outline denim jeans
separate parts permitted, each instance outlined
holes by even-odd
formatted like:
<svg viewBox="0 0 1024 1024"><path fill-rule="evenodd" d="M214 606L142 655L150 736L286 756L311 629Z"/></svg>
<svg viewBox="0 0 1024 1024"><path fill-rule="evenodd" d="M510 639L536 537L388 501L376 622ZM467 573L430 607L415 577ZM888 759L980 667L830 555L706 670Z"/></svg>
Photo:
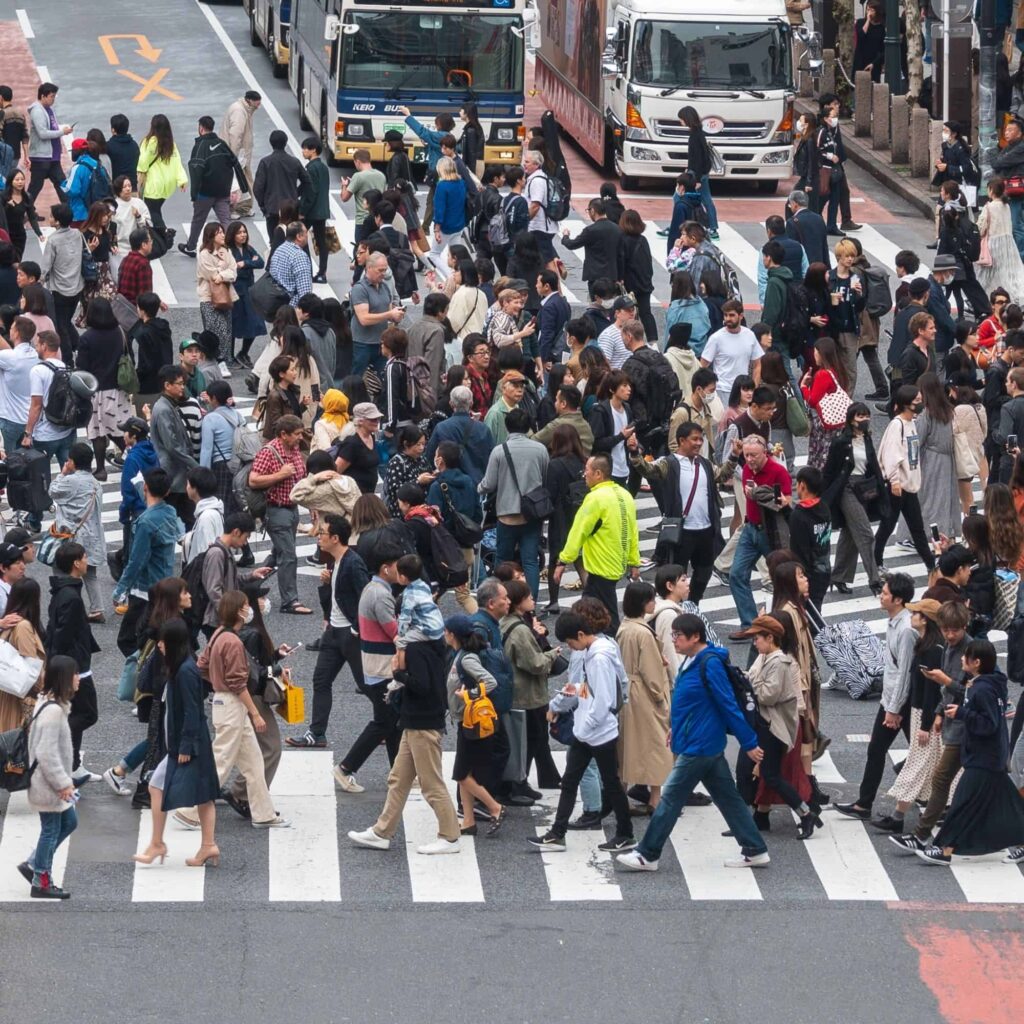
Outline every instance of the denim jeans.
<svg viewBox="0 0 1024 1024"><path fill-rule="evenodd" d="M379 345L369 345L355 342L352 346L352 374L361 376L367 368L372 367L379 372L383 370L385 363Z"/></svg>
<svg viewBox="0 0 1024 1024"><path fill-rule="evenodd" d="M585 770L580 781L579 790L584 812L599 812L603 805L600 775L596 762L592 761Z"/></svg>
<svg viewBox="0 0 1024 1024"><path fill-rule="evenodd" d="M277 571L277 579L282 606L286 606L298 601L297 580L296 532L299 520L299 513L297 508L270 505L267 510L266 524L272 543Z"/></svg>
<svg viewBox="0 0 1024 1024"><path fill-rule="evenodd" d="M754 600L750 581L751 571L760 557L767 557L771 549L767 532L746 522L741 529L729 575L731 593L736 604L742 627L748 627L757 615L757 608Z"/></svg>
<svg viewBox="0 0 1024 1024"><path fill-rule="evenodd" d="M717 212L711 192L710 181L709 175L705 174L701 179L701 186L700 190L701 200L701 204L707 213L709 222L709 230L717 232L718 228L718 223Z"/></svg>
<svg viewBox="0 0 1024 1024"><path fill-rule="evenodd" d="M723 753L710 756L679 755L669 776L662 788L660 801L651 818L645 834L638 847L638 851L647 861L657 861L690 796L698 783L703 783L715 805L725 819L745 856L752 856L767 852L767 847L753 820L750 810L740 795Z"/></svg>
<svg viewBox="0 0 1024 1024"><path fill-rule="evenodd" d="M4 450L7 454L17 450L25 430L25 422L19 423L4 418L0 418L0 437L2 435Z"/></svg>
<svg viewBox="0 0 1024 1024"><path fill-rule="evenodd" d="M515 560L517 546L519 550L519 561L523 568L526 580L535 599L538 595L540 565L539 560L541 524L533 522L516 525L511 525L499 522L496 529L497 535L496 557L499 562Z"/></svg>
<svg viewBox="0 0 1024 1024"><path fill-rule="evenodd" d="M50 873L55 852L77 827L77 815L74 805L61 812L40 812L40 835L35 850L29 860L34 872L34 884L41 885L41 875Z"/></svg>
<svg viewBox="0 0 1024 1024"><path fill-rule="evenodd" d="M1021 256L1024 260L1024 198L1009 198L1009 205L1011 217L1012 230L1014 241Z"/></svg>
<svg viewBox="0 0 1024 1024"><path fill-rule="evenodd" d="M128 775L143 763L147 748L147 740L143 739L132 748L119 762L119 767Z"/></svg>

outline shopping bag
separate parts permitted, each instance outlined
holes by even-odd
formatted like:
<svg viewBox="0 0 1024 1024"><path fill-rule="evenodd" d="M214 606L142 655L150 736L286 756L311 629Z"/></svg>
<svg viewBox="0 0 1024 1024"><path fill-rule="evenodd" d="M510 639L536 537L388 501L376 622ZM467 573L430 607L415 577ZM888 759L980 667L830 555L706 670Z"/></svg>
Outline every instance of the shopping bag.
<svg viewBox="0 0 1024 1024"><path fill-rule="evenodd" d="M0 639L0 689L19 698L24 698L38 681L43 668L42 659L22 655L8 641Z"/></svg>
<svg viewBox="0 0 1024 1024"><path fill-rule="evenodd" d="M281 679L284 695L284 700L277 708L277 712L286 723L293 725L303 723L305 718L304 703L304 689L293 684L289 670L283 670Z"/></svg>

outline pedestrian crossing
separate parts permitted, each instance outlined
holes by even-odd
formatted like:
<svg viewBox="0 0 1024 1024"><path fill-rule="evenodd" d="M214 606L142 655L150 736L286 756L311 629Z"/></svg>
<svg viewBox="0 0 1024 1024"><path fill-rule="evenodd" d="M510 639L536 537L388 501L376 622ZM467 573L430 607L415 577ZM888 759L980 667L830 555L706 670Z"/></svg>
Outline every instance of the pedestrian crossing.
<svg viewBox="0 0 1024 1024"><path fill-rule="evenodd" d="M565 853L533 850L526 837L545 833L554 816L558 792L549 790L532 809L512 808L499 836L463 837L457 855L423 856L415 848L436 838L436 819L420 792L413 789L389 852L353 846L344 833L371 825L385 800L383 785L354 796L335 792L330 751L286 752L271 790L277 810L293 822L293 828L256 832L225 808L218 808L217 838L222 860L218 870L186 867L184 860L199 846L199 835L168 821L166 862L134 865L129 856L146 848L150 834L150 813L131 811L126 802L93 783L79 804L80 829L59 849L53 868L54 881L73 890L76 900L90 900L89 886L97 862L115 866L127 882L113 899L116 903L191 904L231 901L345 905L460 904L489 905L627 903L655 901L662 908L690 902L786 902L795 900L876 903L928 903L1024 904L1024 877L1019 866L1002 863L1001 855L955 859L949 875L927 870L917 859L900 857L884 835L826 808L822 826L808 842L798 842L785 807L772 812L773 831L765 837L774 863L767 871L729 870L722 862L736 855L736 841L721 834L727 826L715 806L687 807L670 835L656 875L634 875L616 870L612 855L597 848L607 837L603 831L569 831ZM24 794L12 794L0 822L0 904L30 903L29 888L16 870L38 839L38 816L29 810ZM451 775L455 752L444 752L444 777ZM555 762L564 769L565 752L557 751ZM637 836L642 835L645 818L636 818ZM96 853L100 837L105 837L102 856ZM454 801L456 783L447 783Z"/></svg>

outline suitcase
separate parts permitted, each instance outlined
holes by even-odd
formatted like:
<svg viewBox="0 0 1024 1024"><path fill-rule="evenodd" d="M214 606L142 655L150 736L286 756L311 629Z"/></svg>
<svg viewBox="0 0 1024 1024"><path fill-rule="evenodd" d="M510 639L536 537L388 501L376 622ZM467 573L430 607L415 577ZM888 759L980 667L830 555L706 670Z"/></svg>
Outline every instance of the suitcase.
<svg viewBox="0 0 1024 1024"><path fill-rule="evenodd" d="M52 505L52 500L49 495L49 464L51 456L35 449L20 447L7 455L7 492L8 502L12 510L24 512L39 513L47 511Z"/></svg>
<svg viewBox="0 0 1024 1024"><path fill-rule="evenodd" d="M836 680L844 686L851 698L858 700L881 695L884 664L884 648L881 640L873 634L865 621L857 620L827 624L817 609L808 602L805 609L815 631L813 641L822 658L835 674Z"/></svg>

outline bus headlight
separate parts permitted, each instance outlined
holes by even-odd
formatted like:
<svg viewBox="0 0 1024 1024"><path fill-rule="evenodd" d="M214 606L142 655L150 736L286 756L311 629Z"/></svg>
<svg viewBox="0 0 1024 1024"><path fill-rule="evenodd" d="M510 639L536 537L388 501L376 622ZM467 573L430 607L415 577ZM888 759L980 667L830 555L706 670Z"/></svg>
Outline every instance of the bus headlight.
<svg viewBox="0 0 1024 1024"><path fill-rule="evenodd" d="M361 138L365 136L365 126L362 124L357 124L349 123L347 133L350 137L357 138Z"/></svg>
<svg viewBox="0 0 1024 1024"><path fill-rule="evenodd" d="M510 142L514 141L515 135L515 129L510 127L502 127L497 130L496 134L498 142Z"/></svg>

